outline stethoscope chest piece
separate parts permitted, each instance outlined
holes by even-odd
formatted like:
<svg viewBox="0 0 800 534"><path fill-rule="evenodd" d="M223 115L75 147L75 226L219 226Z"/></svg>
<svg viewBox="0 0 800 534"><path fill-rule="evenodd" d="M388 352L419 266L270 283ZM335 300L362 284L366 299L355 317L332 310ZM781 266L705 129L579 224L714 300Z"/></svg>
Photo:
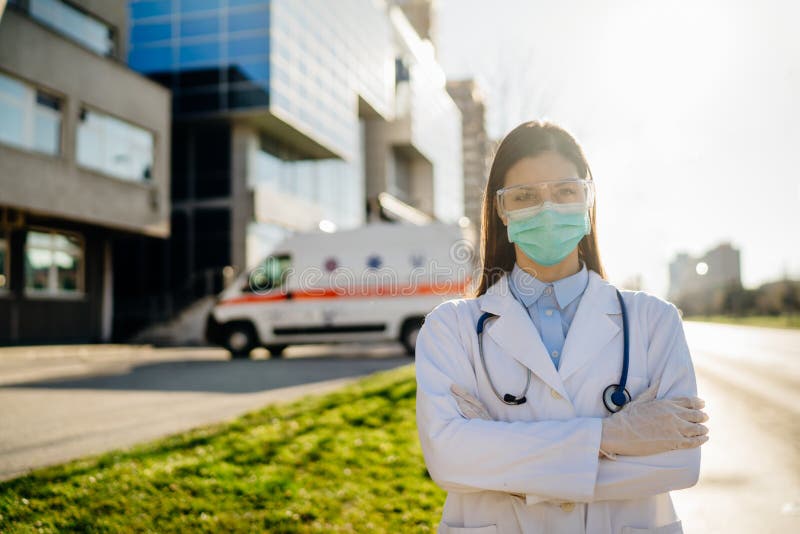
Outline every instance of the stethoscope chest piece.
<svg viewBox="0 0 800 534"><path fill-rule="evenodd" d="M603 396L603 401L606 408L611 412L617 412L626 404L632 400L630 394L626 388L619 389L619 384L611 384L604 389Z"/></svg>

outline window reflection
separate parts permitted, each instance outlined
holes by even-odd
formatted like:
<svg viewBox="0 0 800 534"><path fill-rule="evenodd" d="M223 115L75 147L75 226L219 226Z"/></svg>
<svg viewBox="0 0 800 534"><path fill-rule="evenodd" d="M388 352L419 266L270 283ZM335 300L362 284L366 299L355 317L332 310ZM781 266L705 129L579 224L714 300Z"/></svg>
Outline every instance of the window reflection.
<svg viewBox="0 0 800 534"><path fill-rule="evenodd" d="M45 231L29 231L26 238L25 253L25 290L39 293L68 294L82 292L83 288L82 269L84 254L82 239L76 235Z"/></svg>
<svg viewBox="0 0 800 534"><path fill-rule="evenodd" d="M151 132L114 117L84 108L81 112L77 135L77 162L86 167L120 178L138 181L150 179L152 173L154 146L154 137Z"/></svg>
<svg viewBox="0 0 800 534"><path fill-rule="evenodd" d="M60 153L61 107L60 100L14 78L0 74L0 142L53 155Z"/></svg>
<svg viewBox="0 0 800 534"><path fill-rule="evenodd" d="M112 55L114 46L112 27L90 16L59 0L29 0L29 8L31 16L90 49L102 55Z"/></svg>

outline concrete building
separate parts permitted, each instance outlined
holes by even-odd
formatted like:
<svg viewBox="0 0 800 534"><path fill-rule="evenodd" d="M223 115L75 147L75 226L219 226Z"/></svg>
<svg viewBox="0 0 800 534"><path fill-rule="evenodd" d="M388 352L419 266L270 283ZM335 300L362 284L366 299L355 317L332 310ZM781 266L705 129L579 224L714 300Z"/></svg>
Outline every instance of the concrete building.
<svg viewBox="0 0 800 534"><path fill-rule="evenodd" d="M462 137L464 192L464 214L480 231L482 202L490 168L490 154L491 144L488 137L486 127L484 97L474 80L447 81L447 90L461 111L462 119Z"/></svg>
<svg viewBox="0 0 800 534"><path fill-rule="evenodd" d="M677 254L669 266L670 280L668 299L677 301L688 295L699 294L719 288L731 286L741 289L740 251L732 247L731 243L722 243L699 257L693 257L686 253Z"/></svg>
<svg viewBox="0 0 800 534"><path fill-rule="evenodd" d="M126 3L121 0L11 0L0 21L0 343L11 343L109 340L112 336L116 300L143 273L136 273L126 261L126 241L137 236L151 236L157 245L170 233L170 92L125 66L128 39Z"/></svg>
<svg viewBox="0 0 800 534"><path fill-rule="evenodd" d="M257 264L288 232L356 227L373 217L424 219L432 217L454 220L461 216L460 114L446 92L443 73L397 7L391 12L383 1L367 0L328 1L256 0L185 2L131 0L130 66L173 90L172 234L169 257L163 259L169 289L153 295L159 310L177 310L201 296L220 291L226 278ZM401 63L409 66L409 76L396 82L396 71Z"/></svg>
<svg viewBox="0 0 800 534"><path fill-rule="evenodd" d="M372 203L383 191L433 218L452 222L463 216L463 174L461 146L461 115L454 101L447 92L445 74L437 62L432 43L420 38L401 10L393 6L388 9L393 33L395 53L395 115L393 120L370 119L365 122L367 199Z"/></svg>
<svg viewBox="0 0 800 534"><path fill-rule="evenodd" d="M436 2L433 0L390 0L390 3L400 8L420 39L427 40L431 42L435 42L436 24Z"/></svg>

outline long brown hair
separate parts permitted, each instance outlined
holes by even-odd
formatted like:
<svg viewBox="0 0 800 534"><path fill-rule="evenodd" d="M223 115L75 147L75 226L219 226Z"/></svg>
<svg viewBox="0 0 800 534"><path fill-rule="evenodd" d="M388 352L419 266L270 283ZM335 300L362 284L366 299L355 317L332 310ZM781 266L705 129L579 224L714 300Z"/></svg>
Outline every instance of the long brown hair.
<svg viewBox="0 0 800 534"><path fill-rule="evenodd" d="M574 138L563 128L549 122L531 121L519 125L506 135L498 147L494 157L483 198L481 234L481 266L478 284L472 292L473 298L481 295L506 272L512 270L516 258L514 245L508 240L506 228L499 216L495 200L497 190L503 187L507 171L519 160L526 157L534 157L544 152L551 151L556 152L574 164L580 177L587 179L593 179L588 163L582 149ZM585 262L587 269L591 269L605 279L605 271L600 258L597 241L596 222L596 202L591 209L591 232L582 238L578 245L579 258Z"/></svg>

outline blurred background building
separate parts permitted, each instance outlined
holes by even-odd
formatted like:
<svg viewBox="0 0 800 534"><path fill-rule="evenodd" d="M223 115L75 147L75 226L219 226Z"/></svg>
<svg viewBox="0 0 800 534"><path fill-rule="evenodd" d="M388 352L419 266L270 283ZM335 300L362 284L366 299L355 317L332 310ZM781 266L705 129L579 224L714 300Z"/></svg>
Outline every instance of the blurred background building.
<svg viewBox="0 0 800 534"><path fill-rule="evenodd" d="M199 298L218 292L229 278L255 264L291 231L331 230L355 227L371 220L455 221L464 215L460 112L446 90L444 73L436 61L432 43L419 35L400 6L376 0L316 1L267 0L137 1L130 1L130 66L167 87L173 92L173 123L171 239L164 249L132 242L130 260L135 269L154 269L164 273L165 284L132 286L129 301L117 315L120 333L128 333L149 322L167 319ZM431 2L414 2L415 21L423 21L422 12L433 8Z"/></svg>
<svg viewBox="0 0 800 534"><path fill-rule="evenodd" d="M377 220L423 223L433 220L464 223L464 213L477 225L475 199L483 187L474 162L484 138L482 108L476 88L459 90L464 117L450 94L432 42L436 14L433 0L344 0L340 2L275 0L11 0L0 24L0 301L0 342L126 339L146 325L171 319L200 298L218 293L226 282L268 254L291 231L346 229ZM472 159L469 184L464 184L463 148Z"/></svg>
<svg viewBox="0 0 800 534"><path fill-rule="evenodd" d="M491 165L490 156L491 142L487 136L484 97L474 80L455 80L447 82L447 89L461 111L462 117L462 137L464 188L464 210L465 214L480 232L482 201Z"/></svg>
<svg viewBox="0 0 800 534"><path fill-rule="evenodd" d="M11 0L0 21L0 343L110 339L117 296L125 291L133 277L159 277L159 268L137 271L129 268L126 244L130 237L148 236L153 247L163 246L170 229L170 91L126 67L128 41L126 4L122 1L78 0L68 3L55 0Z"/></svg>
<svg viewBox="0 0 800 534"><path fill-rule="evenodd" d="M740 251L728 243L722 243L699 257L694 257L686 253L677 254L669 266L670 285L667 298L683 308L689 313L706 313L710 310L720 308L720 301L726 292L740 291L742 287L740 265Z"/></svg>
<svg viewBox="0 0 800 534"><path fill-rule="evenodd" d="M741 288L740 252L729 243L722 243L699 257L693 257L686 253L679 253L669 265L670 281L668 299L677 299L686 294L732 285Z"/></svg>
<svg viewBox="0 0 800 534"><path fill-rule="evenodd" d="M781 279L767 282L752 288L743 287L741 280L740 263L740 251L728 243L722 243L699 257L693 257L685 253L678 254L670 265L670 288L668 299L675 303L683 312L685 316L709 316L713 315L744 316L793 316L800 312L800 280L790 278L788 269Z"/></svg>
<svg viewBox="0 0 800 534"><path fill-rule="evenodd" d="M374 118L366 121L366 178L369 215L376 219L380 193L386 192L428 215L441 220L454 221L463 216L463 179L461 157L461 114L446 90L444 72L436 61L432 42L420 38L400 8L390 7L388 13L391 30L395 69L394 84L394 118L390 121Z"/></svg>
<svg viewBox="0 0 800 534"><path fill-rule="evenodd" d="M394 5L400 8L420 39L432 42L436 42L436 0L390 0L390 4Z"/></svg>

